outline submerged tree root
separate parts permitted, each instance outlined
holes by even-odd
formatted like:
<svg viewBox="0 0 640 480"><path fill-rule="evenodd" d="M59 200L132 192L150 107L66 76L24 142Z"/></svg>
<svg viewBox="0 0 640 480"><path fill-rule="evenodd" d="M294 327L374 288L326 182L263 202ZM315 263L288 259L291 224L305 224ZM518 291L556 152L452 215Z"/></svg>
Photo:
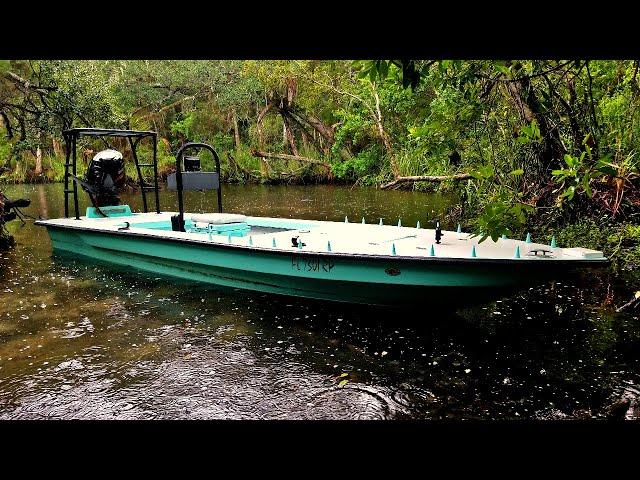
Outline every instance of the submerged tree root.
<svg viewBox="0 0 640 480"><path fill-rule="evenodd" d="M14 238L10 235L3 232L1 233L0 234L0 251L8 250L11 248L15 246L15 242Z"/></svg>
<svg viewBox="0 0 640 480"><path fill-rule="evenodd" d="M5 207L6 197L0 191L0 251L7 250L15 245L15 241L11 235L7 231L5 227Z"/></svg>

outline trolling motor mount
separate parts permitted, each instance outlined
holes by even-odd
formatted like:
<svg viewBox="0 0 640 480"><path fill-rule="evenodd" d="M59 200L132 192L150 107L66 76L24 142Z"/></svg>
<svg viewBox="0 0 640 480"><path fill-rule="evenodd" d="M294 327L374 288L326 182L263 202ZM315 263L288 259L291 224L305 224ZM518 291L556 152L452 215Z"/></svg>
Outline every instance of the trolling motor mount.
<svg viewBox="0 0 640 480"><path fill-rule="evenodd" d="M167 177L167 185L168 189L177 191L178 195L178 205L179 213L171 217L172 231L185 231L183 190L197 190L201 191L213 189L217 191L218 212L222 214L222 198L220 184L220 162L217 154L213 147L207 144L198 142L190 142L183 145L178 151L176 155L176 171ZM200 171L200 159L196 156L185 156L184 152L190 149L195 150L207 150L212 154L216 167L216 172L204 172Z"/></svg>

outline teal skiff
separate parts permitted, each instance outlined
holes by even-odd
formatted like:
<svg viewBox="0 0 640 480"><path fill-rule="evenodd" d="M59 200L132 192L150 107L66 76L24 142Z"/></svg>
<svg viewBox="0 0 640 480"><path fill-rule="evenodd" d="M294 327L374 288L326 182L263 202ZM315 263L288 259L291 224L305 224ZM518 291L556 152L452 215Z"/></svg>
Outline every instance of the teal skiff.
<svg viewBox="0 0 640 480"><path fill-rule="evenodd" d="M459 300L469 300L482 293L525 285L548 278L554 278L568 269L604 265L607 261L600 252L578 248L553 248L547 245L510 239L488 240L480 244L470 234L444 231L440 245L435 243L435 230L374 224L350 223L245 216L215 213L206 215L185 214L185 232L172 231L171 212L155 213L135 213L118 217L42 220L36 223L47 227L55 249L152 272L229 287L320 299L381 305Z"/></svg>
<svg viewBox="0 0 640 480"><path fill-rule="evenodd" d="M336 222L247 216L222 212L219 178L219 162L214 150L206 144L187 144L177 154L177 172L167 180L178 192L179 212L161 212L159 207L155 133L116 130L75 129L64 132L67 143L67 170L65 174L65 218L36 221L47 229L56 250L160 274L226 287L325 300L380 305L436 304L446 302L460 304L496 295L505 290L557 277L569 271L606 265L608 261L601 252L582 248L565 248L532 242L530 237L523 241L503 238L479 243L477 238L467 233L407 226L385 225L380 222ZM83 181L76 176L76 138L83 135L129 137L140 181L144 212L134 213L111 195L120 177L116 170L121 167L122 156L113 150L99 152ZM206 214L184 213L182 190L213 188L218 189L218 212ZM185 148L204 148L212 151L218 172L181 171L188 158L195 171L198 167L197 157L182 157ZM148 137L153 139L154 163L139 164L135 148L138 140ZM88 192L94 205L88 208L85 217L78 214L77 183ZM155 182L152 187L143 182L140 167L154 167ZM156 212L148 212L145 193L149 190L155 190ZM75 216L69 217L69 198L74 198Z"/></svg>

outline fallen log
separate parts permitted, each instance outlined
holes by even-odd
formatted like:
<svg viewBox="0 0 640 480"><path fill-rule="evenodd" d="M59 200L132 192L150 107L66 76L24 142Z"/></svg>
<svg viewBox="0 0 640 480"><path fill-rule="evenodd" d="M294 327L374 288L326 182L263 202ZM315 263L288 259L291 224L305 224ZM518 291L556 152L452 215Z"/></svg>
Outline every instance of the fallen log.
<svg viewBox="0 0 640 480"><path fill-rule="evenodd" d="M438 183L446 181L460 181L475 178L470 174L463 173L447 176L411 176L399 177L389 183L383 184L380 188L384 190L393 188L394 189L404 184L408 183L425 182Z"/></svg>
<svg viewBox="0 0 640 480"><path fill-rule="evenodd" d="M252 148L251 153L254 157L257 157L267 159L277 159L287 161L297 161L314 164L320 165L330 170L330 165L322 161L303 156L275 153L264 152L253 149Z"/></svg>

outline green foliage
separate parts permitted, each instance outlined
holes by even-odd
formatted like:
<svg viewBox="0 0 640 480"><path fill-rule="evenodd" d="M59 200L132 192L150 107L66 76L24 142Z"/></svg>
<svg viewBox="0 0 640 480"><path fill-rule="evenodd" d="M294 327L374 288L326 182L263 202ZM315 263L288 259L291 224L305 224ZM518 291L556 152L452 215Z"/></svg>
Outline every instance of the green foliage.
<svg viewBox="0 0 640 480"><path fill-rule="evenodd" d="M4 159L9 157L10 154L13 147L13 144L5 139L0 137L0 159Z"/></svg>
<svg viewBox="0 0 640 480"><path fill-rule="evenodd" d="M495 242L502 234L512 238L517 233L521 232L527 221L528 215L535 212L535 208L529 205L514 200L507 192L502 192L498 194L491 196L490 201L484 203L481 213L475 220L475 224L477 228L476 236L480 236L480 243L490 237Z"/></svg>
<svg viewBox="0 0 640 480"><path fill-rule="evenodd" d="M339 180L355 181L359 180L363 184L374 184L376 181L376 177L379 172L380 161L380 157L384 155L378 146L373 146L366 150L360 152L355 156L347 160L338 162L331 165L332 172Z"/></svg>
<svg viewBox="0 0 640 480"><path fill-rule="evenodd" d="M191 130L194 122L194 118L193 114L187 114L180 120L174 120L169 126L171 132L175 134L180 132L184 137L189 138L191 137Z"/></svg>
<svg viewBox="0 0 640 480"><path fill-rule="evenodd" d="M65 157L57 157L51 156L43 158L43 164L49 166L49 170L45 170L45 175L48 181L55 182L60 182L64 180L64 167Z"/></svg>
<svg viewBox="0 0 640 480"><path fill-rule="evenodd" d="M590 198L593 194L592 183L600 178L610 179L621 179L623 183L630 182L638 176L638 164L634 158L634 152L617 162L613 162L608 154L594 162L592 150L588 144L589 134L583 143L585 149L578 157L568 154L564 155L565 168L552 171L553 179L559 186L561 193L558 198L560 204L564 199L573 200L576 194L583 194Z"/></svg>
<svg viewBox="0 0 640 480"><path fill-rule="evenodd" d="M586 164L585 160L586 150L579 157L575 157L569 154L564 154L564 161L567 168L551 171L555 181L560 184L560 188L563 192L559 197L560 202L564 199L573 200L575 194L585 192L590 198L593 194L590 184L594 174L594 170L591 166Z"/></svg>
<svg viewBox="0 0 640 480"><path fill-rule="evenodd" d="M507 188L496 188L496 173L492 165L481 165L469 173L477 180L473 188L467 188L467 196L476 201L478 205L479 213L473 222L476 227L475 235L481 237L480 243L490 237L495 241L502 235L512 236L516 233L521 231L527 221L529 215L535 212L535 208L522 202L520 194L515 194ZM517 177L522 174L522 170L513 170L510 176Z"/></svg>
<svg viewBox="0 0 640 480"><path fill-rule="evenodd" d="M521 126L520 133L516 140L522 144L539 143L542 139L539 127L536 121L532 120L530 124Z"/></svg>
<svg viewBox="0 0 640 480"><path fill-rule="evenodd" d="M335 112L336 117L341 122L335 134L335 141L330 150L334 156L339 157L339 153L341 149L346 148L357 151L371 144L374 136L375 137L373 120L367 117L367 113L360 108L354 108L350 110L339 110Z"/></svg>

